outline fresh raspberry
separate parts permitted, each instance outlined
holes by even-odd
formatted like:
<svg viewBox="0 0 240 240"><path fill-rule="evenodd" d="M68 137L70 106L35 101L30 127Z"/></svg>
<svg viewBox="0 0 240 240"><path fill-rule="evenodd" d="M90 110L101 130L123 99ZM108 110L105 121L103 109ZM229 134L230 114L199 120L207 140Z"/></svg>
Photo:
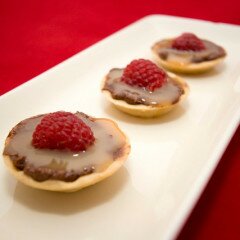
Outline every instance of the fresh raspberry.
<svg viewBox="0 0 240 240"><path fill-rule="evenodd" d="M59 111L60 112L55 112L44 116L41 121L36 127L32 137L32 144L35 148L60 149L68 149L72 151L83 151L87 149L91 145L92 145L95 139L93 133L89 127L80 119L75 115L69 112Z"/></svg>
<svg viewBox="0 0 240 240"><path fill-rule="evenodd" d="M155 89L159 88L165 83L166 79L166 75L165 71L161 69L155 64L149 60L141 59L137 59L139 60L134 60L129 64L127 66L124 70L121 80L122 81L129 85L144 88L150 91L154 91Z"/></svg>
<svg viewBox="0 0 240 240"><path fill-rule="evenodd" d="M200 51L206 49L206 48L202 40L200 39L195 35L191 33L183 33L183 34L173 40L172 47L173 48L179 50L184 50L189 51L187 50L196 51Z"/></svg>

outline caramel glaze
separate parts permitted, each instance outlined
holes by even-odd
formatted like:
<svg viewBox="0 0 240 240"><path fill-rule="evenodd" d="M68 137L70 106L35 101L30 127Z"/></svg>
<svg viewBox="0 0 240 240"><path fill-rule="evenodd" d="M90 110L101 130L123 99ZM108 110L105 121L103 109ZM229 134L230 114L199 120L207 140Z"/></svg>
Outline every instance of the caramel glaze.
<svg viewBox="0 0 240 240"><path fill-rule="evenodd" d="M50 179L60 180L68 182L71 182L84 175L90 174L94 172L100 172L105 170L112 162L123 154L122 150L124 143L123 136L118 133L115 133L113 126L102 119L94 119L82 113L77 112L76 115L86 123L92 130L96 139L93 145L83 152L71 152L67 150L59 150L35 149L31 144L31 137L34 130L38 123L40 122L44 115L40 115L24 120L15 126L11 131L8 136L5 148L3 154L10 158L16 170L21 171L35 180L41 182Z"/></svg>

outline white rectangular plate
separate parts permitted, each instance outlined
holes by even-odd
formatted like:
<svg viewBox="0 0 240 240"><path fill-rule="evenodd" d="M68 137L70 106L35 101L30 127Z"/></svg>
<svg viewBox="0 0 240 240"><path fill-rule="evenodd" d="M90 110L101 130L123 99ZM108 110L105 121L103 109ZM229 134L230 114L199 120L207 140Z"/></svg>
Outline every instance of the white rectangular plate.
<svg viewBox="0 0 240 240"><path fill-rule="evenodd" d="M62 240L125 239L171 239L175 237L202 191L239 123L240 115L240 64L239 53L240 32L239 27L202 21L158 15L153 15L142 19L44 73L23 85L2 96L0 100L1 123L0 128L0 146L2 151L5 138L12 127L21 120L33 115L59 110L74 111L82 111L92 116L112 118L129 136L132 146L132 152L124 167L112 177L96 185L75 193L65 194L35 190L18 183L9 175L1 160L0 167L0 225L1 239L15 240L41 239ZM152 58L150 48L152 44L161 39L178 35L183 32L194 32L202 38L211 40L225 47L228 54L225 62L213 71L199 76L185 77L190 87L190 95L183 104L167 115L160 118L145 120L128 116L116 110L105 100L100 91L100 83L104 75L113 67L122 67L135 58Z"/></svg>

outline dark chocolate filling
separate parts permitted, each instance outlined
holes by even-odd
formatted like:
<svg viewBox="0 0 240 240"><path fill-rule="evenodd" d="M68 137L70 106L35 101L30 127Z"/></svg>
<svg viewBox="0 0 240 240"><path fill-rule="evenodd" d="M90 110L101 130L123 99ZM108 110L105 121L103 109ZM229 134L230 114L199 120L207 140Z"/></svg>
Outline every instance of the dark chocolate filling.
<svg viewBox="0 0 240 240"><path fill-rule="evenodd" d="M84 167L85 168L81 171L79 171L77 172L72 170L70 171L53 169L45 167L37 167L37 168L33 165L31 165L27 164L24 168L23 170L26 175L30 176L35 180L40 182L45 181L51 179L57 180L61 180L66 182L70 182L74 181L80 177L86 175L93 173L95 169L94 166Z"/></svg>

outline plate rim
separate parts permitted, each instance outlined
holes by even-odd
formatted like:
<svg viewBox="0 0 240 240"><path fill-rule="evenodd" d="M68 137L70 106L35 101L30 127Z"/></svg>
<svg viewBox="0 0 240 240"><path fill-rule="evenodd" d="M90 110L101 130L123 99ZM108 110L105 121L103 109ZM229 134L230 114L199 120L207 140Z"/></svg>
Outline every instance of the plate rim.
<svg viewBox="0 0 240 240"><path fill-rule="evenodd" d="M240 109L236 110L234 115L231 119L231 121L224 130L224 134L222 134L221 140L218 144L208 161L208 165L204 167L202 172L197 179L195 184L196 186L192 188L187 196L185 196L183 203L179 209L179 213L176 213L176 216L170 227L166 232L164 239L173 239L179 233L186 222L196 204L207 185L215 170L230 142L235 132L239 125L240 117ZM87 54L92 51L100 45L112 40L114 38L119 36L123 32L127 29L136 27L135 25L145 21L158 21L161 19L169 19L176 20L180 19L188 21L200 22L208 25L211 24L216 27L221 26L225 28L234 28L240 29L240 27L237 25L225 23L214 22L205 20L175 16L158 14L150 14L133 22L108 36L102 39L96 43L86 48L66 59L60 62L54 66L36 76L29 80L27 80L23 83L0 96L0 102L5 99L12 95L37 81L39 77L42 77L60 68L74 60L77 56Z"/></svg>

